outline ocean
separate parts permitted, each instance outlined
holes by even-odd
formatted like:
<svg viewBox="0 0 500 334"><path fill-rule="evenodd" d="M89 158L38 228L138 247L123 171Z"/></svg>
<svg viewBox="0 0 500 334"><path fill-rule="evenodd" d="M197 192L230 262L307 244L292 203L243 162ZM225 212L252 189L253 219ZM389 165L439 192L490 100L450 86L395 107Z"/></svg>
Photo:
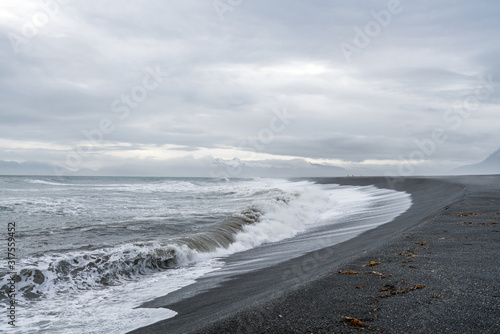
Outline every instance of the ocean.
<svg viewBox="0 0 500 334"><path fill-rule="evenodd" d="M176 315L175 311L164 308L139 308L144 303L194 284L202 277L221 277L263 268L327 246L346 241L368 230L389 222L411 206L411 196L407 193L367 186L318 185L311 181L257 178L249 179L175 178L80 177L0 176L0 228L3 259L0 265L0 307L2 311L0 330L15 333L123 333ZM13 290L15 294L15 327L8 324L8 314ZM15 256L14 264L6 259L9 235L16 248L9 256ZM8 226L15 226L14 234L9 234Z"/></svg>

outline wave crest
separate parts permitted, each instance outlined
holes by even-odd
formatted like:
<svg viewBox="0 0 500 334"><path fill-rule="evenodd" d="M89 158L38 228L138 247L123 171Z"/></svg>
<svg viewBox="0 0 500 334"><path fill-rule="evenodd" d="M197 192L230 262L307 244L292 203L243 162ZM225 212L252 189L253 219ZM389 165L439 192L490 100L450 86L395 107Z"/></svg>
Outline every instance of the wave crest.
<svg viewBox="0 0 500 334"><path fill-rule="evenodd" d="M148 245L144 244L124 245L116 249L104 249L97 252L74 253L50 260L39 261L37 265L24 268L15 276L17 288L23 297L30 299L41 297L52 292L62 292L70 290L82 290L120 284L124 280L130 280L137 276L179 267L196 261L200 254L214 252L220 249L229 247L236 240L236 236L246 225L258 223L263 212L254 205L241 212L232 215L215 225L202 232L172 240L167 245ZM8 277L4 276L0 293L0 299L6 299L9 288Z"/></svg>

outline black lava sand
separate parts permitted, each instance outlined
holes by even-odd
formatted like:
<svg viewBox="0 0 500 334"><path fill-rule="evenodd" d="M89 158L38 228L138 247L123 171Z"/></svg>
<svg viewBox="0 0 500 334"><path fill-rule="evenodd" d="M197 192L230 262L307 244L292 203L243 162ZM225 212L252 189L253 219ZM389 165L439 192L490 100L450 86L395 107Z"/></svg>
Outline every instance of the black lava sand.
<svg viewBox="0 0 500 334"><path fill-rule="evenodd" d="M394 333L500 333L500 176L482 176L433 179L403 179L399 182L388 184L384 178L336 178L315 180L321 183L335 183L361 185L370 184L404 190L412 194L413 204L409 210L392 222L365 233L345 243L326 248L260 271L242 275L224 283L218 287L179 302L170 304L167 296L148 306L171 308L179 313L176 317L133 331L137 333L355 333L363 332Z"/></svg>

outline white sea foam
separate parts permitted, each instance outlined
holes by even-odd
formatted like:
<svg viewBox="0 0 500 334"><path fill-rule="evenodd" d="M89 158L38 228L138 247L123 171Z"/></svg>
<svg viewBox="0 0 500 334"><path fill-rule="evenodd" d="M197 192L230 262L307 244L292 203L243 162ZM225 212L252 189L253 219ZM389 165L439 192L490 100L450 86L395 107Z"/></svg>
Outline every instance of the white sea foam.
<svg viewBox="0 0 500 334"><path fill-rule="evenodd" d="M48 181L44 180L35 180L27 179L26 182L34 184L52 185L55 186L63 186L68 185L68 184L53 182Z"/></svg>

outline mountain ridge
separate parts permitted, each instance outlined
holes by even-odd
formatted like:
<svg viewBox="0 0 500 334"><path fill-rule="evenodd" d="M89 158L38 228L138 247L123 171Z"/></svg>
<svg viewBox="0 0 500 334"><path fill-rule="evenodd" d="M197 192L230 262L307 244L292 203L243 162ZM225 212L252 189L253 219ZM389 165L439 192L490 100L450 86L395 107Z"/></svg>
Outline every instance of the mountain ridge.
<svg viewBox="0 0 500 334"><path fill-rule="evenodd" d="M83 168L76 171L72 171L66 168L43 162L28 161L20 163L12 161L0 161L0 175L26 176L33 175L62 176L99 176L170 177L278 177L309 177L332 176L347 176L350 172L346 169L334 166L311 163L303 159L279 160L245 161L235 157L229 160L209 157L205 159L193 159L165 162L153 162L149 164L127 164L111 167L106 167L96 170Z"/></svg>
<svg viewBox="0 0 500 334"><path fill-rule="evenodd" d="M459 167L451 171L454 174L500 174L500 148L498 150L494 152L481 162L474 164L467 165Z"/></svg>

